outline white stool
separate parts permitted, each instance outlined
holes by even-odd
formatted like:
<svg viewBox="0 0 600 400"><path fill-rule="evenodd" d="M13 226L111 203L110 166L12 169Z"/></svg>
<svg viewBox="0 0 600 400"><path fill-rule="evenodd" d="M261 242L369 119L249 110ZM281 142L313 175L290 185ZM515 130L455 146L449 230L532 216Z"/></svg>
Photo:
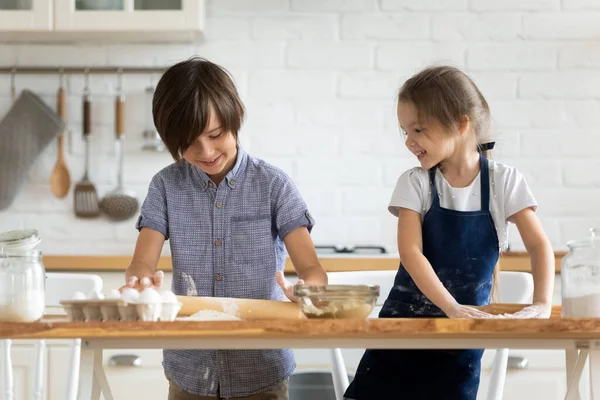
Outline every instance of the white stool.
<svg viewBox="0 0 600 400"><path fill-rule="evenodd" d="M530 303L533 295L533 279L530 273L500 271L498 281L498 302L520 304ZM328 273L329 284L367 284L380 286L380 294L376 306L381 306L387 297L393 285L394 279L397 271L369 271ZM508 360L508 349L497 349L494 357L487 400L501 400L502 398ZM349 384L348 377L341 349L337 348L331 350L332 363L333 367L332 376L336 400L344 400L343 395Z"/></svg>
<svg viewBox="0 0 600 400"><path fill-rule="evenodd" d="M77 290L86 294L93 290L102 291L102 281L99 275L67 273L47 273L45 295L46 311L63 311L59 300L70 299ZM68 373L67 400L75 400L77 396L79 360L81 344L81 339L75 339L71 346L70 363ZM46 347L46 340L39 340L36 344L36 367L32 395L33 400L43 400L44 355ZM2 340L2 358L4 366L5 400L13 400L13 375L11 357L11 340Z"/></svg>

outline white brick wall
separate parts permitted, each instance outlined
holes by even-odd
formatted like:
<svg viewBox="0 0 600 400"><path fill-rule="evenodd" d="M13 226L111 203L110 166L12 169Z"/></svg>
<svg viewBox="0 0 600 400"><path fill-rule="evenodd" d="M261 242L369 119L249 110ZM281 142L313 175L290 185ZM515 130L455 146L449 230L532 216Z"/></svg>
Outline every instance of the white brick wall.
<svg viewBox="0 0 600 400"><path fill-rule="evenodd" d="M313 234L317 244L383 244L392 252L396 247L395 220L386 211L389 198L399 174L417 163L406 151L397 130L394 100L400 83L420 68L431 63L448 63L467 69L491 104L498 150L494 158L517 166L524 173L540 203L539 214L556 249L564 249L567 240L584 236L589 226L600 226L600 135L600 0L209 0L205 43L197 44L157 45L0 45L0 65L66 65L155 66L169 64L197 53L223 65L232 72L247 107L247 120L241 133L242 143L253 153L285 169L298 184L318 222ZM64 201L53 198L49 189L49 174L56 158L53 145L40 156L12 207L0 213L0 231L35 226L43 235L46 254L130 254L136 238L132 220L116 224L103 219L91 221L74 219L71 195ZM170 160L168 154L151 154L140 151L146 111L143 91L157 76L124 77L127 97L126 182L143 200L150 177ZM94 76L91 82L94 103L92 175L101 195L114 186L114 161L112 157L114 76ZM81 106L82 76L69 76L69 121L72 137L68 161L75 182L82 176ZM17 76L17 88L33 88L54 106L57 81L55 76ZM0 112L9 109L8 76L0 74ZM523 248L514 226L510 240L512 248Z"/></svg>

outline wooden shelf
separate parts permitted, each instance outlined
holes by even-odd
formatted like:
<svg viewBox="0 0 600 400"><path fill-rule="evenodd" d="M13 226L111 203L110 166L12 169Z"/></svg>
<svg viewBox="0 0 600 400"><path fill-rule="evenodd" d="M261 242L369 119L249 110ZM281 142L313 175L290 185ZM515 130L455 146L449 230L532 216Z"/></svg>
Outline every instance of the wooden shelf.
<svg viewBox="0 0 600 400"><path fill-rule="evenodd" d="M44 255L43 260L46 270L51 271L124 271L128 266L131 260L131 256L78 256L56 255ZM320 261L324 268L329 272L372 270L394 270L398 268L399 259L394 257L334 257L320 257ZM530 261L526 252L506 252L501 255L500 262L500 270L530 272ZM171 257L165 256L160 258L158 268L164 271L172 271ZM561 260L566 252L555 252L555 270L559 274ZM295 273L289 257L286 261L285 272L291 274Z"/></svg>

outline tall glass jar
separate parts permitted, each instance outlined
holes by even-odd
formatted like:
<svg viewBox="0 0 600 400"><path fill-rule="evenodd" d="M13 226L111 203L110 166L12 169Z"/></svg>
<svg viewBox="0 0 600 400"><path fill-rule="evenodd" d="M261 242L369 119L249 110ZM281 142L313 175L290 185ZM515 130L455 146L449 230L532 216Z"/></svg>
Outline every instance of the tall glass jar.
<svg viewBox="0 0 600 400"><path fill-rule="evenodd" d="M35 249L40 240L38 233L34 230L0 232L0 321L7 322L33 322L42 318L45 306L45 269L42 262L42 252Z"/></svg>
<svg viewBox="0 0 600 400"><path fill-rule="evenodd" d="M597 229L591 229L589 238L585 240L568 242L569 252L561 261L562 305L562 315L565 317L584 318L592 318L596 317L600 318L600 237L597 237Z"/></svg>

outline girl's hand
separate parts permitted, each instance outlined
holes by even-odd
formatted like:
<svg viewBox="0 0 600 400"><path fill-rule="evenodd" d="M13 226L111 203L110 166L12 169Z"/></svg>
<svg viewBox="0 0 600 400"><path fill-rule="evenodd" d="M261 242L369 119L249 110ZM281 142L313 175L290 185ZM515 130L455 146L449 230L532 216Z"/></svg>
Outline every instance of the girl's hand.
<svg viewBox="0 0 600 400"><path fill-rule="evenodd" d="M281 288L288 299L293 302L296 302L297 300L293 293L294 291L294 285L290 281L286 279L283 272L278 271L276 274L276 281ZM295 285L303 285L304 283L303 279L299 279Z"/></svg>
<svg viewBox="0 0 600 400"><path fill-rule="evenodd" d="M513 314L506 316L510 318L529 319L546 319L550 317L552 309L552 305L545 303L534 303Z"/></svg>
<svg viewBox="0 0 600 400"><path fill-rule="evenodd" d="M475 308L455 303L449 307L445 310L443 310L446 314L448 318L461 318L472 319L493 318L497 318L492 314L486 313Z"/></svg>
<svg viewBox="0 0 600 400"><path fill-rule="evenodd" d="M164 275L163 271L158 270L153 276L130 276L127 280L126 285L120 288L121 293L125 288L133 288L142 291L149 287L153 288L157 290L161 287L164 279Z"/></svg>

